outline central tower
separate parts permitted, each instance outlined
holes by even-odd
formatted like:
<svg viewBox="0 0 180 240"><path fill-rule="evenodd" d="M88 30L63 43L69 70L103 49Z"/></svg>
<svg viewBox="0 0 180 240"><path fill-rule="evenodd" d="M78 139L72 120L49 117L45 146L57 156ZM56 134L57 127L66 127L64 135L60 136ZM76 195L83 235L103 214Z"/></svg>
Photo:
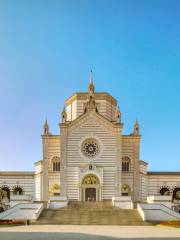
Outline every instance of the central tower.
<svg viewBox="0 0 180 240"><path fill-rule="evenodd" d="M112 199L112 197L117 197L121 195L121 170L122 148L122 136L121 132L123 125L120 121L120 112L117 106L117 101L107 93L103 92L95 92L93 80L91 75L88 92L82 93L76 93L66 101L66 107L62 113L62 123L60 123L61 167L60 181L61 189L61 195L68 198L69 200L84 201L91 200L98 201Z"/></svg>

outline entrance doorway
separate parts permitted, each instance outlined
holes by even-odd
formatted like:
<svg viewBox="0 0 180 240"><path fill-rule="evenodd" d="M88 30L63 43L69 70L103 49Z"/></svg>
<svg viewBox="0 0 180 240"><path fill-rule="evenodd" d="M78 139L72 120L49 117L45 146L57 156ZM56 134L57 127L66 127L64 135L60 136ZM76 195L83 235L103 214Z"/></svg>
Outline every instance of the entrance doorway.
<svg viewBox="0 0 180 240"><path fill-rule="evenodd" d="M86 188L85 191L85 201L96 201L96 188Z"/></svg>
<svg viewBox="0 0 180 240"><path fill-rule="evenodd" d="M81 200L84 201L100 201L101 197L100 192L100 184L99 180L97 176L93 174L88 174L83 178L81 188Z"/></svg>

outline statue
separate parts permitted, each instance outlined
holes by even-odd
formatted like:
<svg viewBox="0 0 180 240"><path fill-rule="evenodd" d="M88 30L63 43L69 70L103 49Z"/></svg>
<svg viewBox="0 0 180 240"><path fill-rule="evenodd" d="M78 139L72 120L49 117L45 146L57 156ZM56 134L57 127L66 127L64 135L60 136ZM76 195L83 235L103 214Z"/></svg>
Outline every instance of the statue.
<svg viewBox="0 0 180 240"><path fill-rule="evenodd" d="M87 101L85 105L84 112L87 112L88 109L92 109L90 110L95 109L97 113L98 111L97 106L95 102L95 98L94 94L95 88L93 83L92 72L91 70L90 77L90 82L88 88L88 97Z"/></svg>

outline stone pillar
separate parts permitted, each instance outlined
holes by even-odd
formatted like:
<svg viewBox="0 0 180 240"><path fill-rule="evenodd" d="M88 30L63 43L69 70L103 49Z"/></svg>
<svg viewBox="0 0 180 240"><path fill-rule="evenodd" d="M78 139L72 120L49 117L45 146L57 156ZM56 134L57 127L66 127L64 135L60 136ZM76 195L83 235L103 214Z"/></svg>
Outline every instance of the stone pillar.
<svg viewBox="0 0 180 240"><path fill-rule="evenodd" d="M62 123L58 126L60 126L60 135L61 141L60 139L61 147L61 155L60 153L61 159L60 157L61 161L61 165L60 180L61 194L63 197L67 197L66 176L66 167L67 151L67 141L68 127L66 123Z"/></svg>
<svg viewBox="0 0 180 240"><path fill-rule="evenodd" d="M122 136L121 131L123 124L119 123L116 123L115 127L116 143L117 148L116 161L116 167L115 184L115 196L117 197L121 196L121 177L122 179L121 174L122 152Z"/></svg>
<svg viewBox="0 0 180 240"><path fill-rule="evenodd" d="M134 171L133 176L134 174L133 179L134 177L133 182L133 201L135 202L139 202L140 200L140 171L139 156L140 144L140 140L141 136L139 135L135 136L133 136L134 152Z"/></svg>
<svg viewBox="0 0 180 240"><path fill-rule="evenodd" d="M41 189L41 195L42 201L43 201L47 202L48 200L49 185L48 180L48 151L49 137L45 135L42 136L43 148L43 165L42 169L43 173L42 181L43 183L41 187L40 185Z"/></svg>

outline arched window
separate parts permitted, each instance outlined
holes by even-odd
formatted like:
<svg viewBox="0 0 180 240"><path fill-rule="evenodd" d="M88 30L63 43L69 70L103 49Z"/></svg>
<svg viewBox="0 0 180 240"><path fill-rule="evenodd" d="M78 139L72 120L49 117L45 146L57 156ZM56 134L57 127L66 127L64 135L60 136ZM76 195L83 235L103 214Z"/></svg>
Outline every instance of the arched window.
<svg viewBox="0 0 180 240"><path fill-rule="evenodd" d="M58 157L53 157L52 162L52 171L55 172L59 172L60 170L60 158Z"/></svg>
<svg viewBox="0 0 180 240"><path fill-rule="evenodd" d="M122 158L122 171L125 172L129 172L130 170L130 158L126 156Z"/></svg>
<svg viewBox="0 0 180 240"><path fill-rule="evenodd" d="M23 194L23 190L20 186L16 186L14 187L13 188L13 195L22 195Z"/></svg>

